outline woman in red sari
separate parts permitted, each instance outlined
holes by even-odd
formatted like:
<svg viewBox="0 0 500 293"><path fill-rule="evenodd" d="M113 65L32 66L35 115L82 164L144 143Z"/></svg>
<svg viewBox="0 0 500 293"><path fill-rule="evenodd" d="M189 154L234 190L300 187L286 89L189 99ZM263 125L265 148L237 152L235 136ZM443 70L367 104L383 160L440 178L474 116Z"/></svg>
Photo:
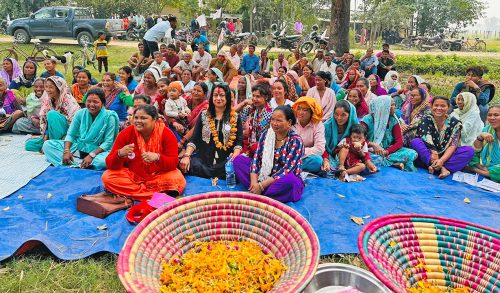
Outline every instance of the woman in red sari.
<svg viewBox="0 0 500 293"><path fill-rule="evenodd" d="M149 199L156 192L164 192L174 195L182 194L187 184L182 174L177 168L178 161L176 139L174 135L158 117L157 109L151 105L141 105L134 112L134 125L128 127L119 133L111 151L106 159L107 170L101 177L106 190L114 194L128 197L137 200Z"/></svg>

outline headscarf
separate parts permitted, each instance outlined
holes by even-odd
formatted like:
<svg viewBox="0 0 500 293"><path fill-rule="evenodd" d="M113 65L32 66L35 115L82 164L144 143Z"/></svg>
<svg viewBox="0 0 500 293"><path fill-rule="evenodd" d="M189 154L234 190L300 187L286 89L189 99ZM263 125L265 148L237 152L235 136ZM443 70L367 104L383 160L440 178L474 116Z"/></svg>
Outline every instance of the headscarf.
<svg viewBox="0 0 500 293"><path fill-rule="evenodd" d="M304 107L305 105L311 109L312 113L311 117L311 121L314 125L315 124L319 122L322 121L323 115L323 110L319 102L315 99L311 97L301 97L296 101L292 107L293 110L296 114L297 112L298 107Z"/></svg>
<svg viewBox="0 0 500 293"><path fill-rule="evenodd" d="M370 113L369 108L363 95L359 89L355 88L352 89L348 91L356 91L358 95L360 98L360 100L356 106L355 104L357 116L359 118L361 118ZM348 100L348 96L347 94L345 99Z"/></svg>
<svg viewBox="0 0 500 293"><path fill-rule="evenodd" d="M397 90L401 89L401 86L399 82L399 74L397 71L391 70L390 70L386 75L383 82L386 89L388 91L393 88ZM392 75L396 75L397 77L396 81L392 79Z"/></svg>
<svg viewBox="0 0 500 293"><path fill-rule="evenodd" d="M16 59L12 58L7 58L4 60L10 60L13 68L12 77L2 68L2 69L0 72L0 77L4 79L6 82L7 89L9 87L11 82L23 74L22 69L20 68L18 63Z"/></svg>
<svg viewBox="0 0 500 293"><path fill-rule="evenodd" d="M445 122L442 130L440 131L438 130L434 115L430 114L423 117L419 124L416 136L421 138L425 144L430 150L434 150L440 155L446 151L450 145L454 136L457 132L461 131L462 125L460 121L454 117L448 117Z"/></svg>
<svg viewBox="0 0 500 293"><path fill-rule="evenodd" d="M360 73L356 70L352 69L355 73L355 77L351 84L349 77L351 70L345 75L345 79L343 83L342 82L342 87L345 89L352 89L356 87L356 84L360 77Z"/></svg>
<svg viewBox="0 0 500 293"><path fill-rule="evenodd" d="M152 74L155 80L156 83L159 79L160 79L162 75L160 71L157 67L151 67L147 69L144 73L148 72Z"/></svg>
<svg viewBox="0 0 500 293"><path fill-rule="evenodd" d="M287 74L286 74L281 77L282 78L284 79L287 85L288 89L288 96L284 97L286 98L293 102L298 99L298 96L295 88L295 84L294 79L295 79L293 74L288 74L292 71L288 71Z"/></svg>
<svg viewBox="0 0 500 293"><path fill-rule="evenodd" d="M251 99L252 97L252 82L253 76L248 74L243 76L242 76L245 80L245 97L240 99L239 94L239 90L236 90L235 93L236 103L239 103L246 99Z"/></svg>
<svg viewBox="0 0 500 293"><path fill-rule="evenodd" d="M45 132L47 125L47 115L49 111L54 110L62 114L67 119L68 123L70 123L74 115L80 108L80 107L74 98L69 92L65 79L57 76L49 76L45 82L51 81L55 84L59 91L59 97L55 105L53 104L51 99L45 90L41 98L42 102L40 113L40 125L41 133Z"/></svg>
<svg viewBox="0 0 500 293"><path fill-rule="evenodd" d="M217 68L213 67L211 68L210 68L217 76L217 81L215 82L224 82L223 74L222 71Z"/></svg>
<svg viewBox="0 0 500 293"><path fill-rule="evenodd" d="M346 128L345 128L344 132L340 138L338 135L338 128L336 120L332 117L325 122L325 127L326 151L331 155L334 151L340 141L341 140L349 135L351 127L359 123L356 113L356 107L349 102L345 101L350 105L349 117ZM337 102L336 108L339 106Z"/></svg>
<svg viewBox="0 0 500 293"><path fill-rule="evenodd" d="M373 90L372 93L373 93L377 96L387 95L387 91L382 87L380 77L378 75L374 74L375 77L377 82L377 86L374 92Z"/></svg>
<svg viewBox="0 0 500 293"><path fill-rule="evenodd" d="M141 154L146 152L161 153L162 141L162 135L165 128L165 124L162 120L158 119L155 124L152 132L147 142L145 140L142 134L138 132L134 125L134 130L137 140L138 148Z"/></svg>
<svg viewBox="0 0 500 293"><path fill-rule="evenodd" d="M380 145L384 138L387 127L390 118L390 111L392 100L391 96L386 95L382 96L375 97L372 101L370 105L370 112L373 116L373 130L370 128L368 137L372 136L370 135L371 129L373 132L373 137L372 141ZM397 118L394 115L394 117L397 122Z"/></svg>
<svg viewBox="0 0 500 293"><path fill-rule="evenodd" d="M22 72L23 73L16 78L11 81L15 82L17 84L17 88L23 87L30 88L32 87L36 78L37 70L37 64L33 61L31 60L27 60L23 65ZM30 78L26 78L24 74L24 68L26 64L27 64L30 63L34 65L35 70L33 76Z"/></svg>
<svg viewBox="0 0 500 293"><path fill-rule="evenodd" d="M484 124L482 120L481 120L479 107L477 106L476 97L474 94L467 92L463 92L459 94L463 97L464 101L464 106L461 111L458 107L449 115L458 119L462 122L463 126L461 134L461 139L462 145L467 145L471 146L476 138L482 131Z"/></svg>
<svg viewBox="0 0 500 293"><path fill-rule="evenodd" d="M415 116L423 111L426 111L430 109L430 106L427 99L427 95L425 90L421 88L418 88L420 94L422 98L422 102L416 107L414 109L414 106L410 103L410 99L407 99L408 105L405 111L403 111L403 115L402 117L404 122L408 125L410 125L412 121Z"/></svg>
<svg viewBox="0 0 500 293"><path fill-rule="evenodd" d="M480 164L484 166L489 167L492 165L497 164L497 162L500 162L500 143L496 134L496 130L489 125L487 125L483 131L491 134L494 138L493 142L489 143L485 140L483 141L481 155Z"/></svg>

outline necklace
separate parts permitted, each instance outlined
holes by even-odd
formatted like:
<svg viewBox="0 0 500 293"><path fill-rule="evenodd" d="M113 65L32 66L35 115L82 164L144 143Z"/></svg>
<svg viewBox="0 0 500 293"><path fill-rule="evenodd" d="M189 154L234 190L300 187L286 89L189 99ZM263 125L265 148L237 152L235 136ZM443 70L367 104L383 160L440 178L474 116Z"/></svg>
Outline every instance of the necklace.
<svg viewBox="0 0 500 293"><path fill-rule="evenodd" d="M286 139L287 137L288 139L288 131L287 133L283 139L278 139L276 136L276 141L282 143L280 142L284 142Z"/></svg>
<svg viewBox="0 0 500 293"><path fill-rule="evenodd" d="M210 131L216 148L221 149L225 151L229 148L233 146L235 139L236 141L237 126L236 128L237 121L236 112L233 110L231 110L229 122L230 122L230 133L228 141L224 144L219 140L219 136L217 128L215 125L215 120L207 111L207 119L209 126Z"/></svg>

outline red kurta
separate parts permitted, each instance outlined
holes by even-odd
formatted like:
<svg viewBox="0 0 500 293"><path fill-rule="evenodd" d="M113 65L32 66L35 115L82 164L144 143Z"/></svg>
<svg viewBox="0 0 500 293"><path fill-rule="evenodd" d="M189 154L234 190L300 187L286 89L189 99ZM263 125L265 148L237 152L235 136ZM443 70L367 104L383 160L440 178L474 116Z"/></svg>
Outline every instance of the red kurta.
<svg viewBox="0 0 500 293"><path fill-rule="evenodd" d="M140 200L150 198L154 192L171 191L176 191L180 194L185 190L186 182L182 174L177 168L178 161L177 150L177 142L175 137L171 130L165 127L163 131L161 141L160 158L158 162L150 163L145 163L141 156L136 135L134 130L134 126L130 126L119 133L111 151L106 159L106 164L108 169L102 176L103 183L106 188L113 193L129 197ZM135 157L132 159L119 157L118 152L123 146L135 143Z"/></svg>

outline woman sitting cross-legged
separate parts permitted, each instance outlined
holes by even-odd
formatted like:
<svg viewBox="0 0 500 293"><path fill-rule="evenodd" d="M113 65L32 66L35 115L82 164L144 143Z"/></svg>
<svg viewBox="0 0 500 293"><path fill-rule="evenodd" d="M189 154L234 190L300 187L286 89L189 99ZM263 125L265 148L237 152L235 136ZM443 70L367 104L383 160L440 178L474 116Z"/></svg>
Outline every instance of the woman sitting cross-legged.
<svg viewBox="0 0 500 293"><path fill-rule="evenodd" d="M55 166L77 164L81 168L89 168L101 170L106 168L105 160L111 149L118 134L119 120L117 114L113 111L105 109L104 105L106 101L104 91L100 88L93 88L88 91L85 108L78 111L74 116L64 140L49 140L45 141L42 149L48 161ZM75 154L77 150L79 154L79 159L75 159Z"/></svg>
<svg viewBox="0 0 500 293"><path fill-rule="evenodd" d="M41 107L39 115L40 121L40 131L42 137L30 139L31 140L26 141L25 147L27 151L40 152L45 141L51 139L59 140L64 138L75 113L81 109L74 97L68 92L68 88L66 82L63 78L56 76L51 76L46 79L44 84L45 90L41 99Z"/></svg>
<svg viewBox="0 0 500 293"><path fill-rule="evenodd" d="M228 85L216 84L211 93L208 109L202 112L196 124L194 132L186 148L184 155L180 162L180 169L184 173L205 178L213 178L211 177L225 178L225 165L228 158L232 159L241 153L243 145L242 125L240 119L235 111L231 107L231 94Z"/></svg>
<svg viewBox="0 0 500 293"><path fill-rule="evenodd" d="M178 161L177 150L177 141L171 130L166 127L164 122L160 120L156 108L152 105L141 105L134 110L133 125L128 127L119 133L111 151L106 159L107 170L102 174L102 179L105 189L113 194L125 196L137 200L149 199L156 192L164 192L174 195L182 194L187 184L182 174L177 168Z"/></svg>
<svg viewBox="0 0 500 293"><path fill-rule="evenodd" d="M428 168L429 173L439 172L439 179L447 177L451 173L462 170L471 160L474 154L472 147L468 146L463 146L459 147L462 124L457 118L446 115L450 106L450 102L447 97L439 96L435 96L432 102L432 112L421 120L417 129L416 138L411 141L410 145L418 154L417 162Z"/></svg>
<svg viewBox="0 0 500 293"><path fill-rule="evenodd" d="M300 176L302 169L302 157L304 153L304 146L301 138L292 130L292 126L297 122L292 109L287 106L278 106L273 112L271 119L271 127L260 138L256 152L252 159L245 156L237 156L234 160L234 168L237 179L251 192L257 194L261 194L282 202L297 201L301 199L304 187L304 184Z"/></svg>
<svg viewBox="0 0 500 293"><path fill-rule="evenodd" d="M0 77L0 133L10 132L17 120L25 116L21 107L16 99L15 95L12 91L7 89L7 85L6 80Z"/></svg>
<svg viewBox="0 0 500 293"><path fill-rule="evenodd" d="M323 157L322 171L328 172L338 168L339 164L339 158L338 154L343 145L339 145L341 140L349 136L352 126L359 124L355 106L346 100L341 100L336 103L333 117L325 122L325 150ZM365 165L368 169L370 173L374 173L378 170L371 160L366 160Z"/></svg>
<svg viewBox="0 0 500 293"><path fill-rule="evenodd" d="M396 108L394 99L388 95L375 97L370 104L370 114L363 118L362 123L366 125L368 130L368 145L371 150L374 161L377 155L381 157L383 166L393 166L408 171L415 171L414 162L417 157L415 150L403 147L403 140L401 128L395 113Z"/></svg>
<svg viewBox="0 0 500 293"><path fill-rule="evenodd" d="M471 171L483 176L487 177L496 182L500 182L500 144L499 140L500 134L500 105L494 105L489 108L487 115L487 119L488 125L483 130L475 139L473 143L473 147L475 151L475 155L469 164L468 171Z"/></svg>
<svg viewBox="0 0 500 293"><path fill-rule="evenodd" d="M302 97L295 102L292 108L297 118L297 123L294 124L292 128L302 139L304 144L305 149L302 161L302 168L304 172L316 173L321 171L322 162L323 162L322 156L325 150L325 130L323 122L321 122L323 113L320 103L316 99L309 97Z"/></svg>

